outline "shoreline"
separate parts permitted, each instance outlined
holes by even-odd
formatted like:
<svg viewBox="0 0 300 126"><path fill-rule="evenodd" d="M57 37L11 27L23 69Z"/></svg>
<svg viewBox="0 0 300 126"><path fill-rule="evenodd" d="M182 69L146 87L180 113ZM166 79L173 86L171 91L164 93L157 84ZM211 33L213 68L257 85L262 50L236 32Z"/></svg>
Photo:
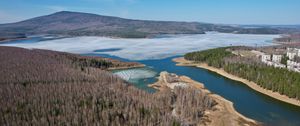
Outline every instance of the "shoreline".
<svg viewBox="0 0 300 126"><path fill-rule="evenodd" d="M22 37L24 38L6 38L8 39L4 38L3 40L0 40L0 44L6 43L10 43L8 42L18 40L22 40L31 39L27 37Z"/></svg>
<svg viewBox="0 0 300 126"><path fill-rule="evenodd" d="M182 57L178 58L175 58L172 60L178 64L175 65L180 66L192 66L202 68L216 73L232 80L238 81L241 82L249 87L254 90L272 98L279 100L286 103L300 107L300 100L292 99L294 98L289 98L288 96L279 94L278 92L274 92L270 90L265 89L261 87L257 84L253 82L228 73L222 69L217 68L206 65L208 64L202 63L193 63L193 61L190 61L186 60Z"/></svg>
<svg viewBox="0 0 300 126"><path fill-rule="evenodd" d="M217 105L213 106L214 110L207 110L205 111L206 115L210 121L209 121L207 125L211 126L220 125L228 126L235 125L260 125L261 123L249 118L248 118L236 111L234 107L232 102L226 99L219 95L212 93L207 89L205 87L202 83L195 81L190 78L186 76L178 76L179 83L180 82L182 82L188 86L201 91L205 93L215 101L217 102ZM169 90L173 90L175 86L174 87L174 83L172 83L168 82L166 78L168 77L169 73L165 72L161 72L157 82L153 84L149 84L148 86L160 91Z"/></svg>

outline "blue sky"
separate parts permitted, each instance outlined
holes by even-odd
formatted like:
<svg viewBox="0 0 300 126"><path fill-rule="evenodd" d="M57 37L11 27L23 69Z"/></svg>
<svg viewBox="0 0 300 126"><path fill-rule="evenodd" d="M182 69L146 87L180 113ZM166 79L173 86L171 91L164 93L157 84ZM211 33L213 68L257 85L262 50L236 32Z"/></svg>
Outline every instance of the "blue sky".
<svg viewBox="0 0 300 126"><path fill-rule="evenodd" d="M300 0L0 0L0 23L15 22L34 17L53 13L59 11L73 11L93 13L103 15L117 16L127 18L137 19L183 21L192 21L227 24L300 24Z"/></svg>

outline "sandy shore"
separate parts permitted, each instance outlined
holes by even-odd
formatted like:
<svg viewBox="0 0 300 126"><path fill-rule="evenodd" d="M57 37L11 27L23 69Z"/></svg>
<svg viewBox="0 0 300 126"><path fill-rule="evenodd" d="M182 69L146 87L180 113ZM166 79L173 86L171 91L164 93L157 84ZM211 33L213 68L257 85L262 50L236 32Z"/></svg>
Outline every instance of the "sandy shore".
<svg viewBox="0 0 300 126"><path fill-rule="evenodd" d="M181 66L193 66L209 70L210 71L215 72L223 76L233 80L241 82L245 84L249 87L257 91L273 98L290 104L295 105L300 107L300 100L289 98L288 96L279 94L278 92L274 92L270 90L267 90L261 87L257 84L253 82L236 76L228 73L222 69L220 69L213 67L206 65L208 64L202 63L203 64L197 63L193 63L192 61L188 61L181 57L182 58L177 58L173 59L173 61L179 63L176 65Z"/></svg>
<svg viewBox="0 0 300 126"><path fill-rule="evenodd" d="M175 84L176 85L178 86L178 83L184 84L194 88L196 90L200 90L203 92L207 93L209 97L210 97L215 101L218 103L214 106L212 110L206 110L205 112L205 116L207 116L209 121L204 124L200 124L202 125L213 126L253 126L260 125L259 123L242 115L235 110L233 106L233 103L229 101L218 95L212 93L208 90L205 88L203 84L193 80L188 77L184 76L178 76L176 75L179 81L174 83L172 83L168 82L166 78L171 75L169 73L165 72L161 72L158 82L155 83L147 86L157 89L161 91L166 90L174 89Z"/></svg>

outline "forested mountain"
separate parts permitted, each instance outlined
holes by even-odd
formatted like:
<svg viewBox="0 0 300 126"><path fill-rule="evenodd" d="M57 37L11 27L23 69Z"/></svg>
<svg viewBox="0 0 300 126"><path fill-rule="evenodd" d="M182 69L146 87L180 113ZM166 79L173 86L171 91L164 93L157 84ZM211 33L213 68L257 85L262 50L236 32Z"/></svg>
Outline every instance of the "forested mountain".
<svg viewBox="0 0 300 126"><path fill-rule="evenodd" d="M38 17L15 23L5 24L0 25L0 32L9 34L13 33L32 34L56 34L78 36L111 36L116 37L135 38L139 38L150 37L154 35L163 34L202 34L207 31L215 31L227 33L236 33L263 34L277 34L282 32L275 28L253 28L249 29L240 27L236 27L224 25L219 25L207 23L191 22L160 21L133 20L116 17L107 16L103 16L94 14L75 12L62 11L52 14L44 16Z"/></svg>
<svg viewBox="0 0 300 126"><path fill-rule="evenodd" d="M286 95L291 98L300 99L300 73L295 72L284 69L272 67L252 59L239 56L233 54L230 50L234 50L237 48L245 48L243 47L222 47L224 48L219 48L201 51L197 52L187 53L184 57L185 59L198 62L202 62L206 63L211 66L224 69L225 71L229 73L248 80L252 81L256 83L260 86L266 89L274 91Z"/></svg>
<svg viewBox="0 0 300 126"><path fill-rule="evenodd" d="M124 125L149 126L158 125L167 126L192 125L201 124L206 121L203 117L205 110L210 109L214 106L212 99L203 93L198 91L192 91L188 89L176 89L175 92L168 91L151 94L138 89L106 71L108 68L117 67L138 66L141 64L133 63L126 63L108 59L75 55L67 53L58 52L43 50L33 50L11 47L0 47L0 125L8 125L12 126L29 125L41 126L46 125L54 126L61 125L96 125L107 126ZM180 116L176 117L172 116L172 111L175 106L180 106L181 110Z"/></svg>

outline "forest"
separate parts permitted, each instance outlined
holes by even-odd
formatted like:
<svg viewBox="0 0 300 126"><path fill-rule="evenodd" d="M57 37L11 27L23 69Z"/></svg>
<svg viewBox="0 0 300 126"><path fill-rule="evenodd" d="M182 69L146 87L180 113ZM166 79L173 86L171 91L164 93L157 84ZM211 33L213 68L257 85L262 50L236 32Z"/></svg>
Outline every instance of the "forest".
<svg viewBox="0 0 300 126"><path fill-rule="evenodd" d="M157 92L153 94L140 90L107 71L108 68L118 66L118 67L140 65L136 63L122 62L110 59L95 57L82 56L66 53L34 49L30 50L21 48L9 47L0 47L0 125L6 125L15 126L26 125L40 126L47 125L54 126L61 125L95 125L116 126L125 125L129 126L160 125L164 126L195 125L205 123L204 110L211 109L214 105L211 98L199 91L187 88L176 88L174 92L169 91L161 92ZM176 105L176 116L172 116L172 111Z"/></svg>
<svg viewBox="0 0 300 126"><path fill-rule="evenodd" d="M230 50L233 50L240 47L224 47L222 48L210 49L208 50L189 53L184 56L185 59L193 61L206 63L211 66L224 69L226 72L254 82L266 89L286 95L291 98L300 99L300 73L295 72L287 70L288 69L277 68L263 64L252 59L243 57L236 55L232 54Z"/></svg>
<svg viewBox="0 0 300 126"><path fill-rule="evenodd" d="M224 65L225 61L223 59L226 57L232 56L234 55L230 52L225 50L228 48L222 47L224 48L219 48L207 50L195 52L185 54L184 57L185 59L195 61L204 62L208 64L209 66L213 66L219 68L220 68Z"/></svg>

